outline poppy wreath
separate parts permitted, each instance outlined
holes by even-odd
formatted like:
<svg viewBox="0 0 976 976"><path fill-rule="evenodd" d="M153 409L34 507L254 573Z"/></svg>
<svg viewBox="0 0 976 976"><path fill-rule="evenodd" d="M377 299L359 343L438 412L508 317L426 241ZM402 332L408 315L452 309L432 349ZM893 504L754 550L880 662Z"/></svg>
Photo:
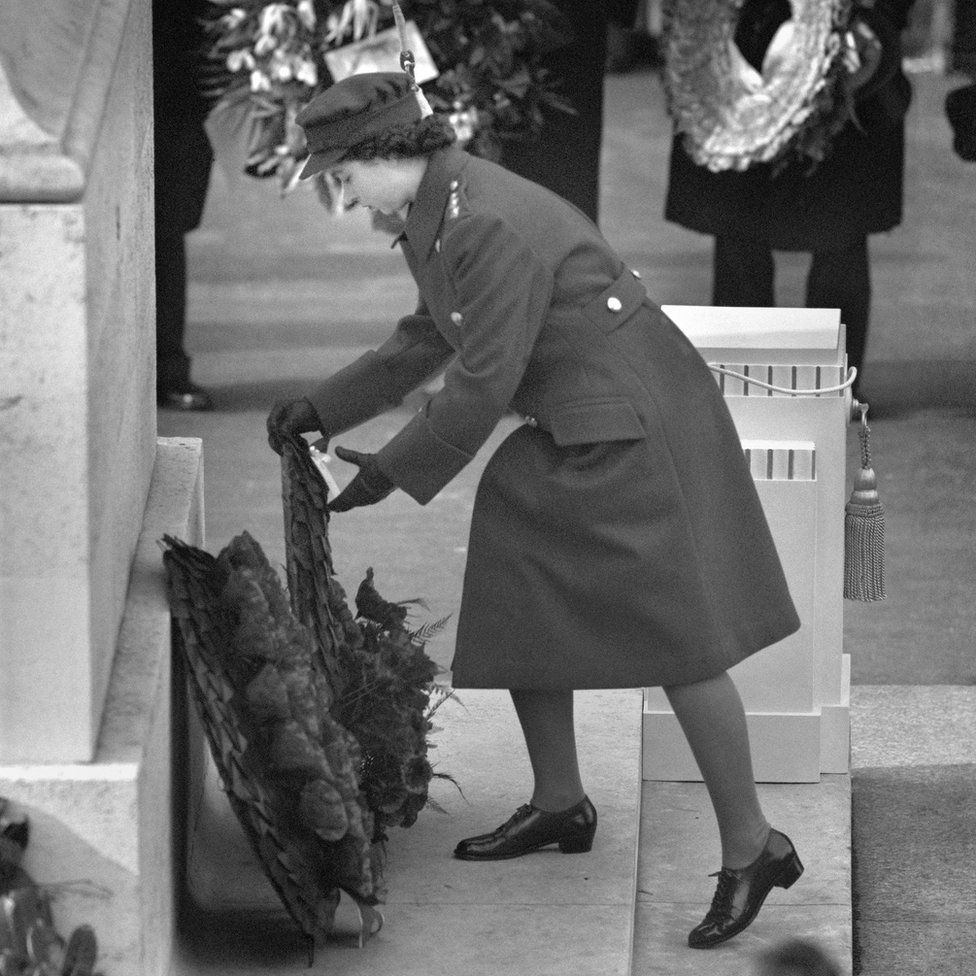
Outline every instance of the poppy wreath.
<svg viewBox="0 0 976 976"><path fill-rule="evenodd" d="M245 531L216 556L167 535L163 541L170 607L196 707L228 799L268 879L306 939L310 960L333 931L341 891L350 896L360 912L359 944L380 929L382 918L375 906L383 901L386 827L412 825L429 800L428 785L435 774L427 758L432 713L451 695L434 682L439 667L425 653L425 642L440 630L447 618L413 630L405 626L410 605L386 602L374 589L371 569L357 592L357 615L353 615L335 575L327 531L327 487L301 437L285 442L282 459L289 593L255 540Z"/></svg>

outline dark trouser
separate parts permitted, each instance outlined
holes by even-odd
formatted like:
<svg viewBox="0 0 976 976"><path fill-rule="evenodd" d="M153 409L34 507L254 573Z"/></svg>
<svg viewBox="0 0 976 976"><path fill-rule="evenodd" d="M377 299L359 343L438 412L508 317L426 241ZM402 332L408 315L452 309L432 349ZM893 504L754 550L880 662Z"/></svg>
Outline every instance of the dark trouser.
<svg viewBox="0 0 976 976"><path fill-rule="evenodd" d="M190 360L183 346L185 329L187 296L187 273L185 231L180 227L157 221L155 235L157 389L180 389L189 380Z"/></svg>
<svg viewBox="0 0 976 976"><path fill-rule="evenodd" d="M870 270L867 237L863 237L844 249L813 251L807 278L805 304L811 308L840 308L841 321L846 325L848 363L861 371L866 346L871 294ZM774 292L775 270L772 248L762 240L719 235L715 240L713 256L713 304L717 306L743 306L772 307L776 305Z"/></svg>

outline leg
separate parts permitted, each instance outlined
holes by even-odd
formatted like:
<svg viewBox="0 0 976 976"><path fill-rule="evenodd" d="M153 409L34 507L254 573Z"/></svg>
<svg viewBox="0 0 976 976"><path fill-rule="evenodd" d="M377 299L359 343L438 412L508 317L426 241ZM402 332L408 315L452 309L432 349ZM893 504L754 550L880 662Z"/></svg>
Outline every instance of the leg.
<svg viewBox="0 0 976 976"><path fill-rule="evenodd" d="M775 307L775 270L772 249L762 240L718 235L715 239L713 253L713 289L712 304L718 306L738 306Z"/></svg>
<svg viewBox="0 0 976 976"><path fill-rule="evenodd" d="M583 791L578 765L575 741L572 691L513 690L511 694L525 739L535 780L531 803L521 806L509 820L494 831L462 840L454 851L454 856L464 860L495 860L516 857L557 843L562 853L584 853L590 851L597 825L597 812Z"/></svg>
<svg viewBox="0 0 976 976"><path fill-rule="evenodd" d="M584 796L576 750L572 691L548 691L528 689L512 689L511 694L524 736L534 776L535 786L531 801L536 808L551 812L563 810L581 801Z"/></svg>
<svg viewBox="0 0 976 976"><path fill-rule="evenodd" d="M841 250L817 251L813 253L807 280L806 305L812 308L840 308L841 321L845 324L849 365L857 368L860 374L866 349L871 295L869 256L867 238L863 237L849 248Z"/></svg>
<svg viewBox="0 0 976 976"><path fill-rule="evenodd" d="M187 300L187 263L185 243L185 232L181 227L157 220L155 237L156 303L157 403L162 406L183 410L213 410L214 403L209 393L190 381L190 360L184 346Z"/></svg>
<svg viewBox="0 0 976 976"><path fill-rule="evenodd" d="M722 867L711 907L703 920L688 935L688 945L694 948L709 948L734 937L754 920L772 887L790 887L804 870L790 839L767 824L756 794L745 715L741 700L727 672L716 677L692 684L667 687L665 691L688 740L703 777L717 817L722 845Z"/></svg>
<svg viewBox="0 0 976 976"><path fill-rule="evenodd" d="M156 295L156 314L157 387L161 390L181 389L189 381L190 361L184 347L186 308L187 270L185 243L185 233L182 228L157 220L155 233Z"/></svg>
<svg viewBox="0 0 976 976"><path fill-rule="evenodd" d="M702 775L717 818L721 841L723 866L732 869L741 868L753 862L764 847L770 828L760 806L755 786L745 714L737 689L728 674L724 672L717 677L696 683L665 688L666 694L687 739Z"/></svg>

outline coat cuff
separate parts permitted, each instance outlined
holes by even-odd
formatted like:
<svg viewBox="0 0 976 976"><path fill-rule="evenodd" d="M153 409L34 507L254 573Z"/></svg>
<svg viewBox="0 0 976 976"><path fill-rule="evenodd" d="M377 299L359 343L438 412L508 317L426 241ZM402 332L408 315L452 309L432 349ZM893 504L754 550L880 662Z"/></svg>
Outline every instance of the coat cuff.
<svg viewBox="0 0 976 976"><path fill-rule="evenodd" d="M425 409L419 413L390 441L377 453L376 460L380 469L392 482L422 505L426 504L472 460L473 456L446 442L432 431Z"/></svg>

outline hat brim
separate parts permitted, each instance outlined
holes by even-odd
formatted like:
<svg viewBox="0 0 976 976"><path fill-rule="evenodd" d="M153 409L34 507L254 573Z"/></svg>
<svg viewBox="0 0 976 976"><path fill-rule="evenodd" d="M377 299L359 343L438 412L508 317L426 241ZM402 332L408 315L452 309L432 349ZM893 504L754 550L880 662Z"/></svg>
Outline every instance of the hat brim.
<svg viewBox="0 0 976 976"><path fill-rule="evenodd" d="M303 181L309 179L339 162L347 151L343 148L334 148L310 154L306 160L305 164L298 179Z"/></svg>

